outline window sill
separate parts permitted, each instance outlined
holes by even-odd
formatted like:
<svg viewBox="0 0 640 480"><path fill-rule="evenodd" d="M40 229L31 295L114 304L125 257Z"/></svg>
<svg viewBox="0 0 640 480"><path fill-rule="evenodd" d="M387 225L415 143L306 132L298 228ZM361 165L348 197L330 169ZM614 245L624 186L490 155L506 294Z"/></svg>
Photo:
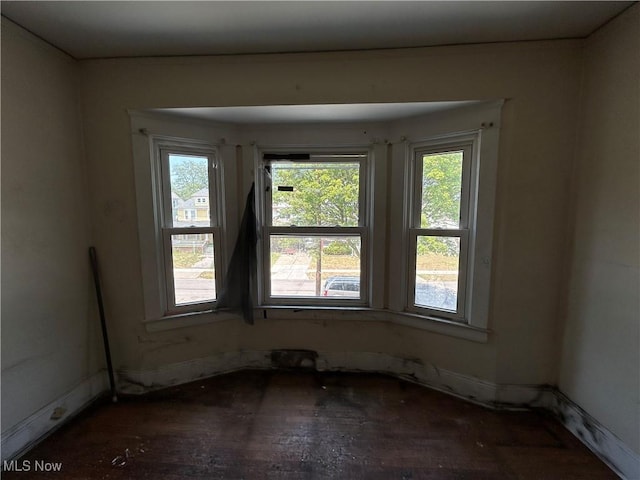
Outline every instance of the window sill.
<svg viewBox="0 0 640 480"><path fill-rule="evenodd" d="M407 312L398 312L386 311L393 316L392 323L441 334L464 339L480 343L487 343L490 332L489 329L474 326L450 320Z"/></svg>
<svg viewBox="0 0 640 480"><path fill-rule="evenodd" d="M256 318L275 320L342 320L365 321L382 321L422 330L464 339L480 343L486 343L490 332L489 330L449 320L407 312L399 312L390 310L361 307L340 307L274 306L270 305L257 307Z"/></svg>
<svg viewBox="0 0 640 480"><path fill-rule="evenodd" d="M191 312L165 316L155 319L150 319L143 322L148 333L157 332L189 327L232 320L236 320L239 316L224 312L218 312L210 310L203 311Z"/></svg>
<svg viewBox="0 0 640 480"><path fill-rule="evenodd" d="M340 320L389 322L395 324L463 339L480 343L487 343L490 330L484 329L440 318L424 316L419 314L361 307L345 307L273 306L258 306L255 310L256 321L267 320L301 320L324 321ZM238 320L240 316L226 312L215 312L210 311L194 312L168 316L144 322L147 332L156 332L233 320Z"/></svg>

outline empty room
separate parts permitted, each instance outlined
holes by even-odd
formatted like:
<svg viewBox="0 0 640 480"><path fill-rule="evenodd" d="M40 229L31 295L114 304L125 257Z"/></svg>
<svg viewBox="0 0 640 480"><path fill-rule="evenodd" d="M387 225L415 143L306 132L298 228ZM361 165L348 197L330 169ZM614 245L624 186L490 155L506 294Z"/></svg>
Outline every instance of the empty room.
<svg viewBox="0 0 640 480"><path fill-rule="evenodd" d="M3 478L126 479L640 479L640 4L631 1L477 2L372 1L342 2L177 2L1 1L1 449Z"/></svg>

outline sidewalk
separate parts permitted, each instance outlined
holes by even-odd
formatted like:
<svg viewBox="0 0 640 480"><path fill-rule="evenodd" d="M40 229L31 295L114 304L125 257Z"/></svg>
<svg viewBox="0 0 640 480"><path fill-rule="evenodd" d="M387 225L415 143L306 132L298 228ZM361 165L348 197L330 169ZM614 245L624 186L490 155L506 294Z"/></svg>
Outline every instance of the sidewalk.
<svg viewBox="0 0 640 480"><path fill-rule="evenodd" d="M300 253L293 255L281 255L276 262L271 268L271 274L272 280L308 280L307 274L310 266L311 258L307 255Z"/></svg>
<svg viewBox="0 0 640 480"><path fill-rule="evenodd" d="M315 280L309 278L309 268L312 260L309 256L302 253L292 255L281 255L271 268L271 294L275 296L315 296Z"/></svg>

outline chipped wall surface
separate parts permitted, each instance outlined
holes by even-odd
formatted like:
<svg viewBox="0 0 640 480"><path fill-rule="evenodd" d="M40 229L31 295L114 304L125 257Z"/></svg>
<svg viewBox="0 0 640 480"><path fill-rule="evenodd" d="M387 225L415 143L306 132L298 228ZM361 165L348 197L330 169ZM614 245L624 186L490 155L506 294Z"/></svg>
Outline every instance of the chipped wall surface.
<svg viewBox="0 0 640 480"><path fill-rule="evenodd" d="M565 394L608 428L638 454L640 450L640 420L638 407L640 400L640 142L640 5L636 5L591 37L587 42L583 92L583 105L575 174L576 194L571 276L559 387Z"/></svg>
<svg viewBox="0 0 640 480"><path fill-rule="evenodd" d="M102 366L98 322L95 311L88 257L90 211L88 207L86 170L82 150L78 88L77 63L29 34L2 18L2 427L3 433L41 408L65 394L92 375Z"/></svg>
<svg viewBox="0 0 640 480"><path fill-rule="evenodd" d="M97 246L106 260L104 285L108 313L116 324L118 349L114 362L121 368L147 369L222 352L287 348L317 350L379 352L420 359L429 364L500 383L553 383L557 375L557 321L568 197L568 186L575 132L582 44L579 40L365 52L86 61L81 64L83 115L91 193L91 214ZM246 327L239 319L162 332L147 332L142 323L144 313L131 139L127 109L175 107L429 101L495 99L507 98L503 109L498 180L491 328L490 342L484 344L384 322L341 320L326 321L257 319L256 327Z"/></svg>

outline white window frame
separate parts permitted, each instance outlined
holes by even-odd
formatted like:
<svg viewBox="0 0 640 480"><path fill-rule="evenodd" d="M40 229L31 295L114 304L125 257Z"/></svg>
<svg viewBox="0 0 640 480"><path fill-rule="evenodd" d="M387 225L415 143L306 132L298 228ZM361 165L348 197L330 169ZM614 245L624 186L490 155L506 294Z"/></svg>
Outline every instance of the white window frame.
<svg viewBox="0 0 640 480"><path fill-rule="evenodd" d="M221 193L223 204L219 203L223 250L216 252L216 280L226 271L219 268L219 262L226 266L225 251L235 244L243 206L252 181L256 181L256 212L261 226L260 230L257 293L257 308L264 308L262 315L265 319L351 319L383 321L481 342L488 339L492 284L491 278L499 137L503 101L498 99L449 111L376 124L312 125L235 125L177 119L145 111L130 111L138 223L138 235L146 329L150 332L236 319L237 315L205 309L171 316L166 309L164 268L161 251L163 247L156 191L161 182L157 177L152 142L155 137L218 150L218 173L219 184L232 186ZM268 272L264 262L264 240L262 152L296 152L368 151L369 156L366 174L360 176L366 183L366 201L361 213L368 220L363 234L361 284L362 291L367 291L367 301L360 304L349 301L343 306L305 298L287 300L281 303L267 302L264 285ZM469 227L467 287L464 319L451 319L426 311L416 312L407 310L409 266L409 232L410 224L407 206L412 203L413 186L409 168L415 157L410 149L438 142L446 143L464 135L478 135L477 162L473 170L478 187L474 195L475 207Z"/></svg>
<svg viewBox="0 0 640 480"><path fill-rule="evenodd" d="M256 149L256 172L257 198L262 241L259 247L260 267L258 287L259 303L264 306L290 306L361 307L369 305L369 214L369 198L370 192L369 171L372 154L370 145L352 148L330 147L293 148L284 146ZM280 160L263 160L265 154L294 154L297 153L307 153L311 156L350 155L363 155L359 160L359 215L358 226L343 227L337 226L272 226L271 192L272 188L270 175L266 173L267 166ZM275 296L270 295L271 289L271 268L270 239L272 235L335 237L356 236L360 238L360 298ZM335 162L345 162L345 158L337 158ZM323 163L312 158L308 162ZM293 160L293 162L303 162L307 160Z"/></svg>
<svg viewBox="0 0 640 480"><path fill-rule="evenodd" d="M474 223L474 202L477 180L474 174L474 160L477 155L477 135L466 135L456 138L423 142L412 145L410 160L411 164L407 167L412 179L411 183L412 200L408 203L410 225L408 229L409 245L408 249L409 275L407 281L407 310L412 312L459 321L465 321L465 314L467 310L467 281L470 264L468 260L470 238L473 234L471 227ZM452 311L419 305L415 304L417 238L423 236L459 237L460 244L456 311ZM423 161L423 156L433 154L444 153L453 151L463 151L459 228L421 228Z"/></svg>
<svg viewBox="0 0 640 480"><path fill-rule="evenodd" d="M157 252L157 260L162 284L160 301L164 316L169 316L198 311L209 310L215 306L216 301L195 302L186 304L176 304L171 235L211 234L213 239L216 294L220 293L223 268L222 257L222 215L221 206L223 195L221 188L219 153L215 146L193 141L155 136L151 138L153 170L155 181L154 195L155 197L157 237L159 241ZM173 227L171 192L169 170L169 155L180 155L204 157L208 159L209 200L210 204L210 226Z"/></svg>

